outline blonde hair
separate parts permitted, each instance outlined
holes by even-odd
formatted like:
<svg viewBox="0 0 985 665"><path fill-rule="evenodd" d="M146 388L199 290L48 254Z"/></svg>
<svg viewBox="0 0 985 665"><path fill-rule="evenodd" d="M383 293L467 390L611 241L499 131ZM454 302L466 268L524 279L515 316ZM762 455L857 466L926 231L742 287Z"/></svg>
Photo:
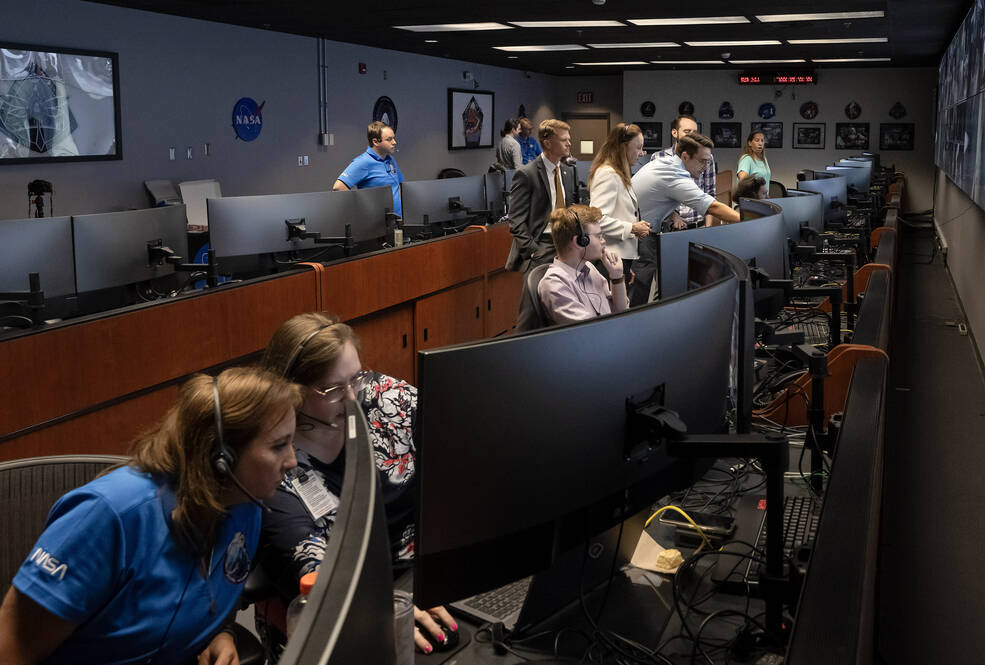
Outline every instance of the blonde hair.
<svg viewBox="0 0 985 665"><path fill-rule="evenodd" d="M318 312L295 315L283 324L274 334L267 346L261 364L266 369L303 386L312 386L337 362L346 342L350 342L359 350L359 341L351 327L340 321L338 317Z"/></svg>
<svg viewBox="0 0 985 665"><path fill-rule="evenodd" d="M538 139L542 144L546 139L551 138L563 131L570 131L570 125L560 120L554 119L553 118L542 121L539 126L538 133Z"/></svg>
<svg viewBox="0 0 985 665"><path fill-rule="evenodd" d="M620 177L626 188L631 188L631 177L630 166L626 157L625 146L637 136L643 135L641 129L635 124L618 123L609 133L605 141L594 158L590 171L588 182L590 187L597 169L605 165L610 166Z"/></svg>
<svg viewBox="0 0 985 665"><path fill-rule="evenodd" d="M175 492L176 504L172 521L175 538L182 547L192 553L206 557L215 540L219 524L226 513L222 499L228 480L213 467L213 458L217 437L213 381L218 389L224 443L238 455L261 433L275 426L287 413L300 407L302 400L301 388L276 375L257 368L236 367L225 370L216 379L197 373L179 389L178 398L162 419L135 439L130 448L130 466L152 475L156 480L169 484Z"/></svg>

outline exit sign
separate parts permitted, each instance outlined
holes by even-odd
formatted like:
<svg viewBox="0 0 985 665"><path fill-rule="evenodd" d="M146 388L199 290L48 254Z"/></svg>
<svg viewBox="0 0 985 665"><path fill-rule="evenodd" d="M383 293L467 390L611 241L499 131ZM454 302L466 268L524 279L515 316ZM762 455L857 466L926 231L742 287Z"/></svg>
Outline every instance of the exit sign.
<svg viewBox="0 0 985 665"><path fill-rule="evenodd" d="M594 92L590 91L581 91L577 93L577 103L582 104L589 104L593 103Z"/></svg>

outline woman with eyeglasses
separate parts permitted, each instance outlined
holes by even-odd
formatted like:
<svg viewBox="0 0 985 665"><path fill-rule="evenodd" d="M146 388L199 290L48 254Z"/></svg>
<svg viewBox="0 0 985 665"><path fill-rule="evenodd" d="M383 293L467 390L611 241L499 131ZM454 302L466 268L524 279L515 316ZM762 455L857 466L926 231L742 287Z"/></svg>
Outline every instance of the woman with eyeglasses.
<svg viewBox="0 0 985 665"><path fill-rule="evenodd" d="M417 389L401 380L362 368L359 353L359 342L352 329L337 319L318 312L294 316L277 330L264 353L263 366L304 387L304 400L298 412L295 443L298 468L267 503L272 511L264 515L259 557L261 565L277 591L277 597L256 603L257 627L271 662L276 662L286 643L286 606L298 594L300 577L319 568L336 515L344 471L344 400L358 400L365 412L381 483L395 573L409 568L413 557L414 515L416 504L415 453L411 430L417 404ZM420 650L429 653L449 640L445 630L456 631L458 626L443 607L425 611L415 608L415 621L423 630L415 630L415 642Z"/></svg>

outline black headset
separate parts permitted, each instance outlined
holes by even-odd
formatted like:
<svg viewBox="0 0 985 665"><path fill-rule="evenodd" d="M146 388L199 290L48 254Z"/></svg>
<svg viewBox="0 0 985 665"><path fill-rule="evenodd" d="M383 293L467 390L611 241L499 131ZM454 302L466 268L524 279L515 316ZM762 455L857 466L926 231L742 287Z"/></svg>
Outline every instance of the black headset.
<svg viewBox="0 0 985 665"><path fill-rule="evenodd" d="M231 476L236 460L236 452L225 444L218 386L218 376L213 378L214 414L216 434L210 457L212 465L217 475L222 477Z"/></svg>
<svg viewBox="0 0 985 665"><path fill-rule="evenodd" d="M577 212L571 211L575 221L576 231L575 241L578 246L584 248L589 246L591 240L589 236L585 234L582 227Z"/></svg>
<svg viewBox="0 0 985 665"><path fill-rule="evenodd" d="M322 325L314 331L310 333L301 340L292 352L288 360L285 364L283 372L283 377L289 380L292 380L291 374L307 343L319 333L335 323L331 323Z"/></svg>

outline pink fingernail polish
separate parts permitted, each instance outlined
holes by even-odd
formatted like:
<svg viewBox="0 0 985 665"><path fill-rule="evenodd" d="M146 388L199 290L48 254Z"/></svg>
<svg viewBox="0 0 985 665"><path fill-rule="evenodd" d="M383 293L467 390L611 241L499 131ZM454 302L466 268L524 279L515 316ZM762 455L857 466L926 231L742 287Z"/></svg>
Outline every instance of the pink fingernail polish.
<svg viewBox="0 0 985 665"><path fill-rule="evenodd" d="M429 644L425 646L425 652L429 654L433 651L433 647Z"/></svg>
<svg viewBox="0 0 985 665"><path fill-rule="evenodd" d="M451 628L453 631L457 631L458 630L458 626L457 623L453 623L451 626Z"/></svg>
<svg viewBox="0 0 985 665"><path fill-rule="evenodd" d="M446 644L448 639L446 635L442 632L442 633L439 639L440 640L442 644Z"/></svg>

